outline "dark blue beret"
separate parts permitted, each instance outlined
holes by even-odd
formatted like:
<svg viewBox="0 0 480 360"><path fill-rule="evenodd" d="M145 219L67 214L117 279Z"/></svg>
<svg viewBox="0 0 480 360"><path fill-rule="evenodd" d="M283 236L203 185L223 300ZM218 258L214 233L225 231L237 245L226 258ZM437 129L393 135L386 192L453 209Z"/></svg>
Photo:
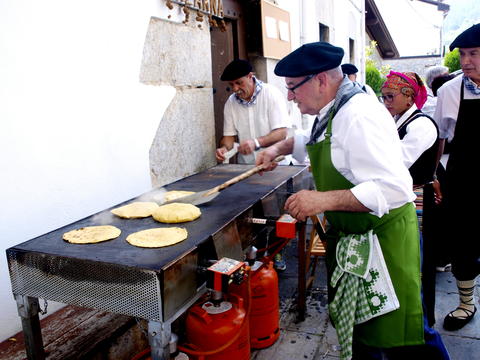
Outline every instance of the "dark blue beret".
<svg viewBox="0 0 480 360"><path fill-rule="evenodd" d="M347 75L355 74L358 72L358 68L355 65L347 63L348 64L342 64L341 67L343 73Z"/></svg>
<svg viewBox="0 0 480 360"><path fill-rule="evenodd" d="M341 63L345 51L342 48L334 46L326 42L317 42L305 44L300 47L279 61L276 66L274 71L277 76L290 77L299 77L318 73L338 67Z"/></svg>
<svg viewBox="0 0 480 360"><path fill-rule="evenodd" d="M475 25L474 25L460 34L455 39L451 44L449 48L451 52L456 48L469 48L480 47L480 23Z"/></svg>
<svg viewBox="0 0 480 360"><path fill-rule="evenodd" d="M226 66L221 76L221 81L232 81L240 78L247 75L252 71L252 67L250 63L245 60L237 59L234 60Z"/></svg>

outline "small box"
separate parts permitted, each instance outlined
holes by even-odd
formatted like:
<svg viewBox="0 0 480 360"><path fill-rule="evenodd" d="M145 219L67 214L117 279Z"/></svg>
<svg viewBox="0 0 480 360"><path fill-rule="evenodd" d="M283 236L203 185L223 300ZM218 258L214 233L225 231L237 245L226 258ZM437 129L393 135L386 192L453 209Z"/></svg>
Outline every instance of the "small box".
<svg viewBox="0 0 480 360"><path fill-rule="evenodd" d="M277 220L276 225L276 235L277 237L293 239L296 238L296 226L297 220L292 217L292 216L288 214L284 214Z"/></svg>

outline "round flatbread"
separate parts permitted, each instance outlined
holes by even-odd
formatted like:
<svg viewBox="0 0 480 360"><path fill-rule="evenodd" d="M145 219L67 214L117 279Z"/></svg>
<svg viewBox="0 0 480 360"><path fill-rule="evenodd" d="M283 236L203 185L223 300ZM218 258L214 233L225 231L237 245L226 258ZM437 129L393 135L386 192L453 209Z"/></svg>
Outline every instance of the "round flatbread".
<svg viewBox="0 0 480 360"><path fill-rule="evenodd" d="M110 211L115 215L124 218L130 219L131 218L143 218L151 216L154 211L159 207L157 203L153 202L134 202L124 206L116 208Z"/></svg>
<svg viewBox="0 0 480 360"><path fill-rule="evenodd" d="M117 238L121 234L121 230L114 226L108 225L104 225L102 226L95 226L85 227L74 230L68 232L63 234L63 239L68 242L76 244L83 244L96 243L105 241Z"/></svg>
<svg viewBox="0 0 480 360"><path fill-rule="evenodd" d="M132 245L139 247L152 248L156 248L168 246L178 243L186 239L188 235L187 229L182 228L172 227L170 228L159 228L149 229L137 232L132 234L128 236L126 240Z"/></svg>
<svg viewBox="0 0 480 360"><path fill-rule="evenodd" d="M164 205L160 206L152 215L154 219L160 222L165 223L176 223L192 221L200 217L201 213L200 209L194 205L181 203L171 203Z"/></svg>
<svg viewBox="0 0 480 360"><path fill-rule="evenodd" d="M174 191L169 191L164 194L164 200L165 202L170 201L183 197L194 194L196 192L188 191L178 191L172 190Z"/></svg>

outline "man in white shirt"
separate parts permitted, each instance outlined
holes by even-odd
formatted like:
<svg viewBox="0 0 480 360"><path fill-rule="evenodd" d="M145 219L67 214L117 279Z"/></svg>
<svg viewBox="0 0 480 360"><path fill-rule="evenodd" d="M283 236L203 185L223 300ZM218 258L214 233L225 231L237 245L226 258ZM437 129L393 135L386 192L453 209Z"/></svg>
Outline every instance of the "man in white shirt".
<svg viewBox="0 0 480 360"><path fill-rule="evenodd" d="M364 93L357 84L350 81L342 72L340 66L344 50L322 41L304 45L282 59L275 68L275 75L284 76L288 91L288 99L295 102L303 114L317 115L309 140L301 135L276 143L258 155L256 164L263 164L269 171L277 165L271 162L278 154L304 154L306 144L317 191L303 190L293 195L287 200L285 208L295 219L304 220L309 216L324 213L330 226L327 238L327 269L331 281L341 268L337 260L344 258L338 249L344 249L343 244L354 236L371 236L378 240L388 270L386 276L390 279L400 306L387 313L375 314L372 318L362 321L356 317L365 309L357 293L351 293L352 284L343 287L336 282L329 281L329 311L335 325L342 349L342 358L372 359L395 355L399 358L417 358L420 351L428 358L450 359L438 334L431 329L425 331L421 299L420 252L418 225L413 201L412 180L403 160L400 140L390 114L377 99ZM358 258L353 244L348 257L353 261Z"/></svg>
<svg viewBox="0 0 480 360"><path fill-rule="evenodd" d="M475 183L471 183L472 169L478 160L478 144L480 104L480 24L476 24L463 32L450 44L450 51L459 47L460 63L464 76L459 76L445 83L438 91L437 105L434 117L439 126L440 138L449 142L449 156L446 168L446 175L443 200L446 207L447 215L451 222L445 229L451 231L450 238L453 245L450 249L452 260L452 271L456 279L460 302L457 308L449 313L444 320L444 328L451 331L460 329L473 319L476 311L474 296L475 279L480 272L480 243L475 225L478 221L477 212L470 210L472 204L478 204L480 198L475 188Z"/></svg>
<svg viewBox="0 0 480 360"><path fill-rule="evenodd" d="M233 148L237 137L239 143L238 150L239 154L238 159L239 164L255 164L255 155L261 148L266 147L286 138L288 134L288 128L291 128L291 121L288 115L286 104L284 97L276 87L262 82L254 76L251 65L248 61L237 59L228 64L221 75L221 80L227 82L234 93L227 99L224 109L224 123L223 136L220 142L220 146L216 151L216 159L221 162L225 160L226 153ZM274 268L283 272L286 268L286 264L283 258L283 251L279 251L274 258ZM287 157L280 164L286 165L290 163L291 158Z"/></svg>
<svg viewBox="0 0 480 360"><path fill-rule="evenodd" d="M254 76L250 63L245 60L235 60L226 66L220 80L227 82L234 93L227 99L224 109L224 125L223 136L220 142L220 146L216 151L216 157L218 161L224 161L226 152L233 148L236 138L238 138L239 145L238 150L240 154L237 162L243 164L255 164L255 153L263 147L267 147L287 137L288 130L291 126L284 97L276 87L262 82Z"/></svg>

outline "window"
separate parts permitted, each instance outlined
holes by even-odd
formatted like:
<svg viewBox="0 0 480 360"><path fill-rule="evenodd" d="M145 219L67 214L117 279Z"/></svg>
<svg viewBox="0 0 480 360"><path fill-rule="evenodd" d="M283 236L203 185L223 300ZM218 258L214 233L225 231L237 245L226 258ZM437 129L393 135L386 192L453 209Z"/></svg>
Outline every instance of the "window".
<svg viewBox="0 0 480 360"><path fill-rule="evenodd" d="M355 43L354 39L350 38L349 39L349 51L350 63L354 64L355 62Z"/></svg>
<svg viewBox="0 0 480 360"><path fill-rule="evenodd" d="M329 27L320 23L319 24L319 41L329 42Z"/></svg>

